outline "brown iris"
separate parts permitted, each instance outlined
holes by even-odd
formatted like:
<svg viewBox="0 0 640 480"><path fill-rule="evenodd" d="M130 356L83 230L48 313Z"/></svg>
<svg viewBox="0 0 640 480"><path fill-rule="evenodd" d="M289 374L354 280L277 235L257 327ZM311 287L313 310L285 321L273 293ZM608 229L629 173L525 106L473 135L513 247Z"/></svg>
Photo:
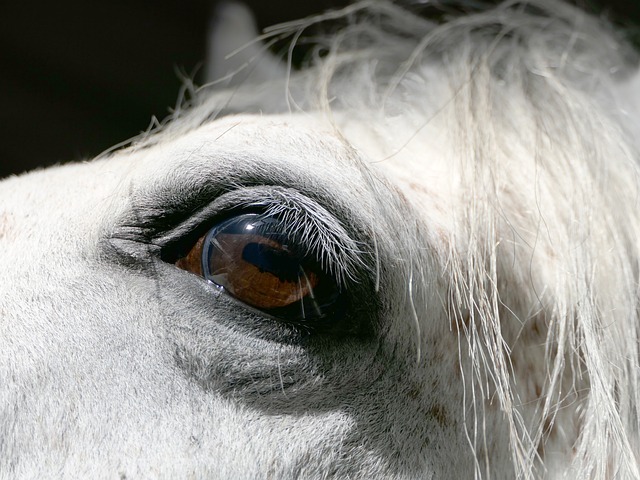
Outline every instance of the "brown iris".
<svg viewBox="0 0 640 480"><path fill-rule="evenodd" d="M270 312L285 312L281 316L305 319L325 316L325 308L337 299L337 288L315 263L304 260L288 244L291 240L282 232L283 228L278 220L256 214L243 214L220 223L197 241L187 255L176 262L176 266L201 276L221 287L228 293L248 305Z"/></svg>

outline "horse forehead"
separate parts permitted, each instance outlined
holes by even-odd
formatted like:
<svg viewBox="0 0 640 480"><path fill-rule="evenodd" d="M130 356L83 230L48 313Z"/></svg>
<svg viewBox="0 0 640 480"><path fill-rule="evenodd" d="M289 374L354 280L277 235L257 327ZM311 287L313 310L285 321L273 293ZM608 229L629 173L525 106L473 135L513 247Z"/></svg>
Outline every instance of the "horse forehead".
<svg viewBox="0 0 640 480"><path fill-rule="evenodd" d="M441 173L449 155L449 142L441 125L432 119L427 125L417 125L405 119L368 118L348 112L334 112L329 119L322 114L289 114L266 116L242 115L223 118L205 125L165 145L173 150L174 156L164 163L171 168L175 162L187 161L198 153L206 153L208 149L234 149L239 152L250 152L257 163L275 155L284 161L292 154L299 163L313 166L313 162L322 163L321 168L344 166L348 164L363 166L391 175L399 181L413 179L411 183ZM157 162L157 156L150 161Z"/></svg>
<svg viewBox="0 0 640 480"><path fill-rule="evenodd" d="M334 190L334 194L353 198L377 194L377 188L360 188L373 179L428 216L440 218L443 224L447 223L459 192L456 179L459 175L446 130L436 119L420 126L407 119L369 118L349 112L334 112L329 120L321 114L303 114L266 116L244 115L220 119L162 146L163 155L158 156L155 151L148 152L138 166L136 175L166 178L181 168L190 169L195 176L221 161L219 153L224 151L225 161L247 164L248 168L269 169L273 176L278 176L278 166L325 183Z"/></svg>

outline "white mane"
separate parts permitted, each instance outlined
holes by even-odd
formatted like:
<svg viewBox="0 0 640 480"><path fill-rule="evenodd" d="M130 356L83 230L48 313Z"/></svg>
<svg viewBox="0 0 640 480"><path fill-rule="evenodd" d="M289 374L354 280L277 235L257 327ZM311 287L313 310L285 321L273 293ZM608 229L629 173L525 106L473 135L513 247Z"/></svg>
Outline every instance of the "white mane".
<svg viewBox="0 0 640 480"><path fill-rule="evenodd" d="M268 204L267 214L288 218L334 275L357 279L359 268L367 271L382 312L374 329L389 363L380 362L381 388L329 381L340 376L340 361L308 363L301 374L278 355L279 382L267 393L256 379L265 410L247 400L242 386L221 387L209 377L251 361L230 356L222 367L208 367L209 344L194 346L187 320L178 320L179 367L227 401L225 388L232 392L229 411L246 411L247 425L259 425L261 439L283 427L297 435L297 444L325 450L324 438L341 452L321 461L311 454L298 470L273 465L274 475L326 478L336 475L432 478L451 468L449 478L640 478L640 177L639 98L633 49L603 21L565 4L549 0L507 1L494 8L446 15L436 23L384 0L369 0L338 11L272 28L261 40L292 38L293 48L315 27L342 23L342 27L311 38L316 47L301 70L278 66L260 44L254 42L226 60L227 78L192 90L171 120L96 165L140 172L142 180L118 180L105 214L137 221L126 209L147 198L160 180L167 181L176 169L184 172L199 195L207 195L201 170L213 157L217 163L207 178L212 182L225 175L224 193L242 187L278 186L257 199L243 192L239 206ZM339 414L350 418L331 431L333 420L318 421L318 438L305 437L300 404L318 414ZM334 357L355 366L361 343L354 342ZM195 476L234 474L235 461L218 470L193 470ZM110 216L90 231L120 235ZM287 191L287 175L297 176L306 196ZM286 455L271 443L264 445L264 457ZM0 420L0 439L18 434ZM12 372L0 356L0 382ZM243 163L250 164L255 180L243 180ZM335 196L331 207L315 207L319 199ZM0 312L17 308L7 300L0 300ZM0 457L0 478L10 478L1 471L12 462ZM270 62L268 75L259 66L260 59ZM394 383L394 369L404 372L400 383ZM0 223L0 244L9 240ZM340 389L356 391L344 401ZM300 126L302 133L287 133L289 126ZM319 224L327 226L326 234L314 233ZM0 398L0 407L11 404L8 396ZM313 389L323 384L327 397ZM295 383L310 372L314 379ZM244 448L232 438L234 452ZM238 472L249 477L261 469ZM146 167L129 166L133 159Z"/></svg>

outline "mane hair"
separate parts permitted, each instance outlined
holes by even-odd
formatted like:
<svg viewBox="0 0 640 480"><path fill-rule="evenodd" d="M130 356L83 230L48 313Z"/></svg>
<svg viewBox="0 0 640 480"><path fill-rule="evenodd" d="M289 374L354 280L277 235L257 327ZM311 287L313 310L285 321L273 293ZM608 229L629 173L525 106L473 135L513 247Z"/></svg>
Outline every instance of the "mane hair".
<svg viewBox="0 0 640 480"><path fill-rule="evenodd" d="M421 131L437 117L446 122L456 155L449 159L465 197L452 221L453 236L437 251L447 268L441 274L450 289L445 302L459 334L459 358L470 408L465 419L466 433L477 460L476 478L491 477L491 458L485 458L488 429L484 422L489 410L497 409L506 422L515 478L533 478L553 472L556 451L571 451L571 466L562 474L567 478L640 478L639 300L640 221L637 117L628 110L620 85L632 79L636 56L632 48L604 21L566 4L547 0L507 1L489 9L466 8L465 2L436 21L416 15L419 5L405 7L382 0L360 1L340 10L271 28L262 39L292 38L290 50L308 39L316 45L300 72L291 67L291 50L287 51L289 75L268 84L252 85L250 80L225 90L213 85L190 89L187 102L176 109L173 119L132 145L133 150L176 137L228 112L318 113L330 119L339 133L342 126L334 117L345 110L382 131L400 115L412 127L390 134L390 146L376 161L386 161L421 139ZM522 365L537 347L542 361L537 373ZM412 266L413 283L427 275L417 260ZM307 31L321 25L331 33L304 38ZM418 324L426 305L415 303Z"/></svg>

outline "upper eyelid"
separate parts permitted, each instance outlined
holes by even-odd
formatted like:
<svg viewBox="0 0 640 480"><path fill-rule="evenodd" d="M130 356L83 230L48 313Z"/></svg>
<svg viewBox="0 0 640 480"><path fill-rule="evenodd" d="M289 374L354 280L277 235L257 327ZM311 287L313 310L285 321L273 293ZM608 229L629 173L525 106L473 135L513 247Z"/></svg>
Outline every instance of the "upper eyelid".
<svg viewBox="0 0 640 480"><path fill-rule="evenodd" d="M164 209L175 207L175 198L189 209L196 205L203 205L229 191L244 188L267 186L296 189L334 212L352 209L348 199L336 195L335 180L344 181L345 186L351 189L356 185L369 185L377 176L357 154L341 139L331 139L331 135L320 137L316 131L302 129L291 132L293 140L282 142L279 136L274 136L272 143L267 141L271 136L270 130L280 130L280 125L263 126L258 132L262 140L258 152L256 144L228 145L223 134L232 126L250 126L255 119L251 118L223 123L203 141L202 135L184 138L179 142L162 150L158 161L162 166L160 170L153 169L150 177L145 176L137 182L132 202L152 209L160 204ZM299 146L300 142L308 144L307 160L301 167ZM329 172L336 171L330 165L335 166L340 172L338 178ZM175 162L176 157L182 161Z"/></svg>
<svg viewBox="0 0 640 480"><path fill-rule="evenodd" d="M294 189L263 185L264 186L241 187L223 191L213 200L203 197L200 204L192 204L194 198L188 195L184 205L175 202L177 195L172 196L173 202L168 208L160 202L147 200L141 205L132 200L132 214L127 221L121 222L111 237L142 243L147 243L159 249L161 257L166 261L175 262L174 246L190 247L189 243L193 243L216 223L236 213L252 211L269 216L276 216L289 225L297 238L310 252L328 273L332 274L339 284L356 279L363 270L368 270L367 259L370 250L363 239L354 239L352 233L348 232L343 222L319 203ZM145 210L144 204L153 206Z"/></svg>
<svg viewBox="0 0 640 480"><path fill-rule="evenodd" d="M339 284L349 279L355 280L358 271L366 267L365 257L367 252L366 243L354 241L338 220L323 207L294 191L283 189L278 189L274 191L278 201L271 202L265 209L264 214L279 217L284 224L289 224L294 235L309 248L313 251L325 271L334 275Z"/></svg>

